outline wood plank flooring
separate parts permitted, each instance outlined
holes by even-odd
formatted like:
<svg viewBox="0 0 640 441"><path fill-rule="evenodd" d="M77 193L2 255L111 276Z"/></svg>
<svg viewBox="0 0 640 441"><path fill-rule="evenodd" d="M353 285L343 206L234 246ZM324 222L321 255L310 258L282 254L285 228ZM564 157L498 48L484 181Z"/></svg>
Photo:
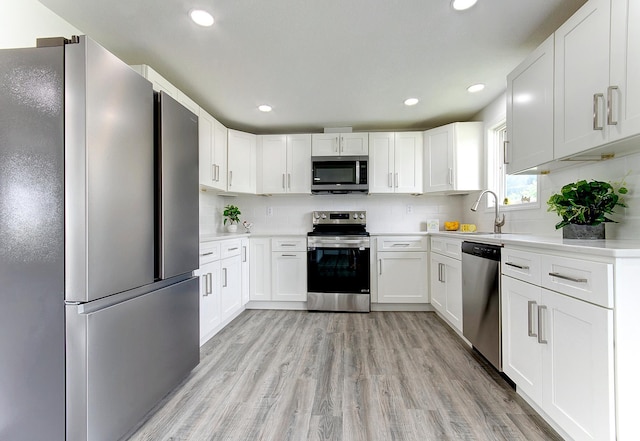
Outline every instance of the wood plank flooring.
<svg viewBox="0 0 640 441"><path fill-rule="evenodd" d="M222 331L201 348L201 363L181 385L161 402L132 436L130 441L153 440L271 440L275 441L322 440L364 441L391 440L562 440L559 436L538 416L482 358L468 348L434 313L416 312L373 312L369 314L323 313L300 311L247 310Z"/></svg>

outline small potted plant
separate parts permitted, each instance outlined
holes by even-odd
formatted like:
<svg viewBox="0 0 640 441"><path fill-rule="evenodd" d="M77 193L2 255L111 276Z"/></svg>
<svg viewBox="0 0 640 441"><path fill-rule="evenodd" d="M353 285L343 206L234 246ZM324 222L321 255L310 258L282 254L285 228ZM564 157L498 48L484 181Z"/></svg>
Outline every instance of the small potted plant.
<svg viewBox="0 0 640 441"><path fill-rule="evenodd" d="M627 188L623 186L624 182L618 185L600 181L591 181L582 180L563 186L560 193L554 194L547 200L548 211L556 212L563 219L554 226L558 229L563 228L563 239L605 239L605 222L616 222L607 216L613 213L616 206L626 207L621 195L627 194Z"/></svg>
<svg viewBox="0 0 640 441"><path fill-rule="evenodd" d="M240 221L239 215L240 217L241 212L237 206L231 205L226 205L223 212L224 219L224 223L227 227L227 232L237 232L237 225Z"/></svg>

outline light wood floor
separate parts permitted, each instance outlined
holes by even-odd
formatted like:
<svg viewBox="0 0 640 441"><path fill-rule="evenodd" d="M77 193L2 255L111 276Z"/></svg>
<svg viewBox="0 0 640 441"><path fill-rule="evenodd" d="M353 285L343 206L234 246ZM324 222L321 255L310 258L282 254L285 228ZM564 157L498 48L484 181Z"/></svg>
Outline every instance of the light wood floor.
<svg viewBox="0 0 640 441"><path fill-rule="evenodd" d="M561 440L483 359L472 351L431 312L375 312L368 314L324 313L248 310L201 348L201 362L183 384L160 403L130 440L271 440L275 441L322 440L366 441L409 440Z"/></svg>

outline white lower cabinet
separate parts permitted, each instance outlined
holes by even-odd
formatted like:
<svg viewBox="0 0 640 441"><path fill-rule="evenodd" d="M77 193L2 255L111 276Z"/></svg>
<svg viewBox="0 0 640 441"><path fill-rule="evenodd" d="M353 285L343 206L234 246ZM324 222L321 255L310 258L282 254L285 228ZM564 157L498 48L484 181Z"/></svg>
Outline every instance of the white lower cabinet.
<svg viewBox="0 0 640 441"><path fill-rule="evenodd" d="M461 261L438 254L432 253L430 261L430 275L431 303L435 310L450 323L453 327L462 333L462 292Z"/></svg>
<svg viewBox="0 0 640 441"><path fill-rule="evenodd" d="M249 302L250 294L250 242L249 238L241 238L241 272L242 282L241 280L242 292L241 297L243 306Z"/></svg>
<svg viewBox="0 0 640 441"><path fill-rule="evenodd" d="M250 301L255 302L307 302L307 281L306 236L281 236L270 238L251 238L250 243ZM271 306L277 307L275 303Z"/></svg>
<svg viewBox="0 0 640 441"><path fill-rule="evenodd" d="M306 258L306 251L278 251L272 253L272 299L278 301L307 301Z"/></svg>
<svg viewBox="0 0 640 441"><path fill-rule="evenodd" d="M200 346L211 338L243 310L242 295L242 282L241 273L242 269L241 244L241 239L230 239L226 240L204 242L200 244L200 268L193 273L200 278Z"/></svg>
<svg viewBox="0 0 640 441"><path fill-rule="evenodd" d="M377 281L378 303L428 303L427 276L427 237L378 237L376 258L377 264Z"/></svg>
<svg viewBox="0 0 640 441"><path fill-rule="evenodd" d="M503 364L504 373L516 383L518 391L526 396L544 412L558 427L575 440L616 440L615 429L613 310L504 275L502 279L502 318ZM554 258L543 255L542 261Z"/></svg>

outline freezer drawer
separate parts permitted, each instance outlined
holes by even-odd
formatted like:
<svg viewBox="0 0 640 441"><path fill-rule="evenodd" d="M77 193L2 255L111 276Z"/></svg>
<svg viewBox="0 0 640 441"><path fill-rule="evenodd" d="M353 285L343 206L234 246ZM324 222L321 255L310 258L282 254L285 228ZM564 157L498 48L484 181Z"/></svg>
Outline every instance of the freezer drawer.
<svg viewBox="0 0 640 441"><path fill-rule="evenodd" d="M198 278L192 278L92 312L90 304L67 306L67 441L86 440L118 440L133 428L159 400L177 385L199 362L199 335Z"/></svg>

